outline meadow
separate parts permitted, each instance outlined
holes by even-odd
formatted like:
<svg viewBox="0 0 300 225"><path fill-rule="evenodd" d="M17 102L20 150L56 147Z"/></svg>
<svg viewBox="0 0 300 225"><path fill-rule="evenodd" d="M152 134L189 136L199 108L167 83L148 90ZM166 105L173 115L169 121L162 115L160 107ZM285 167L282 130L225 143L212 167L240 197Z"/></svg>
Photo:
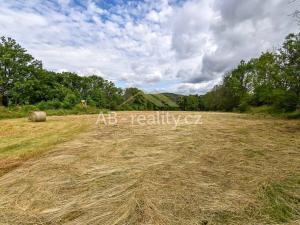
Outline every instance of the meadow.
<svg viewBox="0 0 300 225"><path fill-rule="evenodd" d="M193 112L168 112L169 117L201 116L201 123L180 123L176 125L168 123L144 124L132 123L132 116L151 116L154 112L117 112L117 123L112 125L96 124L97 115L50 116L45 124L28 122L25 118L0 120L0 224L168 224L172 225L209 224L300 224L300 121L233 113Z"/></svg>

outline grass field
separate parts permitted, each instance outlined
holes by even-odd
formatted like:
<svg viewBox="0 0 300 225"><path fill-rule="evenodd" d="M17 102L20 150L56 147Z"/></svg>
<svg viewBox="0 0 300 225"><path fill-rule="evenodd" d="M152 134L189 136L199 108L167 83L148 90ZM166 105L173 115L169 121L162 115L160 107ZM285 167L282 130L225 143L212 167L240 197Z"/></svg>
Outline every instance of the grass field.
<svg viewBox="0 0 300 225"><path fill-rule="evenodd" d="M206 224L300 224L300 121L258 117L245 114L188 112L169 112L169 117L183 117L189 115L197 116L202 114L202 124L182 123L178 125L164 123L147 125L132 123L132 118L141 115L146 118L151 117L155 112L118 112L118 124L107 126L103 124L95 125L97 116L80 116L50 117L47 123L30 123L22 119L0 120L0 155L2 163L15 160L19 163L13 168L7 169L0 178L0 224L119 224L201 225Z"/></svg>
<svg viewBox="0 0 300 225"><path fill-rule="evenodd" d="M88 128L90 124L88 121L91 121L92 116L51 116L46 123L36 123L30 122L25 118L18 119L0 120L0 175L1 175L18 166L28 159L37 156L50 149L56 144L67 141L79 133L82 132Z"/></svg>

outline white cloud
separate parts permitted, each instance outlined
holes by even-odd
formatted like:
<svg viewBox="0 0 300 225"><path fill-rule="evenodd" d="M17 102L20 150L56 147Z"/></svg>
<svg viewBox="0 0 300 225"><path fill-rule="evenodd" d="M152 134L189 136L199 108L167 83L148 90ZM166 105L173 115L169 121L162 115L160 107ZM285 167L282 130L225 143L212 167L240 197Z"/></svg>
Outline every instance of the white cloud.
<svg viewBox="0 0 300 225"><path fill-rule="evenodd" d="M159 22L160 18L158 13L154 10L151 10L146 16L147 19L153 22Z"/></svg>
<svg viewBox="0 0 300 225"><path fill-rule="evenodd" d="M136 85L148 91L155 90L173 91L183 93L203 93L220 81L220 77L242 59L247 59L256 55L263 51L278 46L289 32L296 32L298 28L289 15L295 9L284 0L249 1L231 0L187 0L179 4L174 1L163 0L155 1L132 1L120 3L113 5L107 0L96 1L94 0L82 1L83 6L76 5L73 0L59 0L55 1L45 0L18 0L10 1L0 0L0 35L13 37L35 57L42 60L46 68L57 71L74 71L83 75L95 73L124 86Z"/></svg>

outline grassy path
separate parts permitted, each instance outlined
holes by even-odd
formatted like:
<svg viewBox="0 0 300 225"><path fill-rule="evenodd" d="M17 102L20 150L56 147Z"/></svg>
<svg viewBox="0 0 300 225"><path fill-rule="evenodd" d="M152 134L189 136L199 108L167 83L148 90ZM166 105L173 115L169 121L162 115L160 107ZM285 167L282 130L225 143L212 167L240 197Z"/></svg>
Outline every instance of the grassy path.
<svg viewBox="0 0 300 225"><path fill-rule="evenodd" d="M285 223L296 224L300 217L299 207L300 161L300 122L291 120L267 119L254 118L247 115L220 113L205 113L171 112L171 116L188 115L202 115L203 125L181 124L174 128L174 124L154 125L145 125L131 124L131 115L143 114L150 117L154 112L120 112L118 116L118 124L109 126L90 126L94 118L79 121L90 128L76 137L76 139L61 143L39 157L28 160L24 164L0 177L0 224L149 224L162 224L179 225L202 224L266 224Z"/></svg>

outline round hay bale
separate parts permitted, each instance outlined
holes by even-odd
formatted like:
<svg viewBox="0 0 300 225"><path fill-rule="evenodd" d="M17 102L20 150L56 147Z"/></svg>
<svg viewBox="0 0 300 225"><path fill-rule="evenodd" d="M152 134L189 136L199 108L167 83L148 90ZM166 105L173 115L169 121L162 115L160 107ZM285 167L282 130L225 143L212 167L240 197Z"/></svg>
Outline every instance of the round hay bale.
<svg viewBox="0 0 300 225"><path fill-rule="evenodd" d="M36 122L45 122L46 120L46 112L42 111L32 111L34 112L30 112L28 116L29 121Z"/></svg>

